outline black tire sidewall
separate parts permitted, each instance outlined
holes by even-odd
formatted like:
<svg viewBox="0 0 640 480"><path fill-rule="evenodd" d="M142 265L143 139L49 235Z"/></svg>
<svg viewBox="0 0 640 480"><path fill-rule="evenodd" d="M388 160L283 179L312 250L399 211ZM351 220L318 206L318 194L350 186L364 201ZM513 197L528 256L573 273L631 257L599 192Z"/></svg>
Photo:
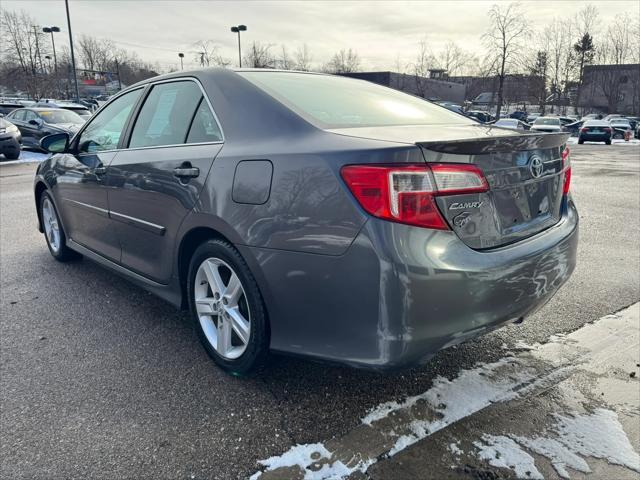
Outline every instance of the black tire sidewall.
<svg viewBox="0 0 640 480"><path fill-rule="evenodd" d="M65 260L70 256L70 252L66 244L66 236L62 224L59 213L53 200L51 195L46 191L44 191L40 198L39 212L42 223L42 228L47 246L52 256L58 260ZM60 247L57 252L53 250L47 237L44 225L43 206L45 199L49 200L56 215L58 223L60 238Z"/></svg>
<svg viewBox="0 0 640 480"><path fill-rule="evenodd" d="M226 241L215 239L204 243L197 248L190 261L187 283L187 289L189 308L194 327L200 340L208 354L223 370L236 375L247 375L257 370L263 365L267 358L269 345L268 324L263 300L257 284L246 263L237 250ZM245 351L239 358L230 360L220 356L209 342L200 324L195 305L194 286L197 270L203 261L211 257L219 258L231 266L240 279L251 314L251 327L250 339Z"/></svg>

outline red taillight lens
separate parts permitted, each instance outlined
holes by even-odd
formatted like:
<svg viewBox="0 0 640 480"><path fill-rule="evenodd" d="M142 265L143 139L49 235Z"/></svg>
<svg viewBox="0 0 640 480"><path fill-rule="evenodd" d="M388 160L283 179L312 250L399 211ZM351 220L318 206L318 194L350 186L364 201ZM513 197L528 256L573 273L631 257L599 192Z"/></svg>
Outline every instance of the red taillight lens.
<svg viewBox="0 0 640 480"><path fill-rule="evenodd" d="M579 131L583 132L587 132L589 129L585 127L579 129L581 130Z"/></svg>
<svg viewBox="0 0 640 480"><path fill-rule="evenodd" d="M604 127L606 128L603 128L603 130L610 133L611 131L612 133L612 129L608 127Z"/></svg>
<svg viewBox="0 0 640 480"><path fill-rule="evenodd" d="M488 190L488 184L481 171L476 166L466 165L435 164L429 165L354 165L346 166L341 169L341 175L349 188L360 204L368 213L379 218L429 228L445 230L449 228L436 205L434 197L438 195L448 195L483 192Z"/></svg>
<svg viewBox="0 0 640 480"><path fill-rule="evenodd" d="M565 173L564 176L563 194L566 195L570 191L571 176L570 149L566 146L562 153L563 169Z"/></svg>

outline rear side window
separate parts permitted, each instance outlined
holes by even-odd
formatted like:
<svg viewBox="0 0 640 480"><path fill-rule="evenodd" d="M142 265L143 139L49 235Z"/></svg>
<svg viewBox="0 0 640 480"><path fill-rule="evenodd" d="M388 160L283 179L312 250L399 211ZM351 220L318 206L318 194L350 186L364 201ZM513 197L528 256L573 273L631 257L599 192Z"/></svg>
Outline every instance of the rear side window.
<svg viewBox="0 0 640 480"><path fill-rule="evenodd" d="M187 136L192 121L202 98L202 93L197 84L191 81L180 81L155 85L147 97L134 126L129 144L129 148L184 144L187 140Z"/></svg>
<svg viewBox="0 0 640 480"><path fill-rule="evenodd" d="M305 118L323 128L370 126L449 124L473 124L474 122L461 115L417 97L366 81L336 76L311 74L278 72L239 72L239 74Z"/></svg>
<svg viewBox="0 0 640 480"><path fill-rule="evenodd" d="M201 98L201 100L194 117L187 138L187 143L194 143L217 142L222 140L222 134L214 116L204 98Z"/></svg>

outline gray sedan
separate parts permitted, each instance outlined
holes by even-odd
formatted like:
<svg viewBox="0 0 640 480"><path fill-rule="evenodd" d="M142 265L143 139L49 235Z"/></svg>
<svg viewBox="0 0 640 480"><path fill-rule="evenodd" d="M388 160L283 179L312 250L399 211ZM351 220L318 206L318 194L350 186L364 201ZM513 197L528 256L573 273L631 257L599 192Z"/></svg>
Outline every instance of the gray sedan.
<svg viewBox="0 0 640 480"><path fill-rule="evenodd" d="M34 186L39 225L53 257L63 262L82 255L109 268L181 308L188 309L204 348L220 367L237 374L246 374L264 363L271 351L378 369L412 366L426 361L439 350L526 317L546 303L568 279L575 267L579 218L569 192L571 174L566 134L524 133L483 125L416 97L360 80L320 74L254 70L207 69L171 74L146 80L115 96L72 137L60 133L43 139L42 146L54 154L37 169Z"/></svg>

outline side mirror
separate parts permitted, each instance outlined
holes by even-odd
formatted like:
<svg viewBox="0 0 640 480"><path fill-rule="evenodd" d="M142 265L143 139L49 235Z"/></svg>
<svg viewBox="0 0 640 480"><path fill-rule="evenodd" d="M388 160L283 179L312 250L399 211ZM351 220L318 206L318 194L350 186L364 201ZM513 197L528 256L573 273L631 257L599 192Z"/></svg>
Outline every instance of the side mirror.
<svg viewBox="0 0 640 480"><path fill-rule="evenodd" d="M70 137L67 133L58 133L56 134L48 135L41 139L40 144L41 148L51 153L63 153L68 150Z"/></svg>
<svg viewBox="0 0 640 480"><path fill-rule="evenodd" d="M27 122L31 125L38 126L42 125L41 124L41 121L34 119L32 119Z"/></svg>

